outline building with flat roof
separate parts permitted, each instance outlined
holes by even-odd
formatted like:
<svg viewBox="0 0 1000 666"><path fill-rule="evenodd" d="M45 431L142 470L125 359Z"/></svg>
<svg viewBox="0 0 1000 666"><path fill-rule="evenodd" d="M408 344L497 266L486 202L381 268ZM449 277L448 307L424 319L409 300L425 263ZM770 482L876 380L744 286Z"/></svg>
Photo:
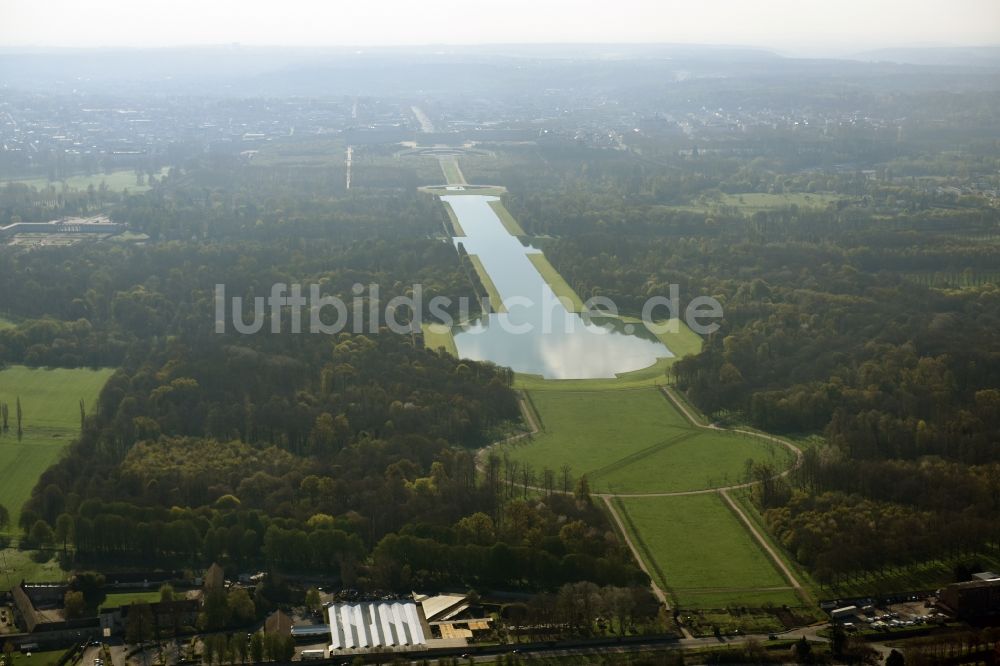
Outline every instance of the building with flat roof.
<svg viewBox="0 0 1000 666"><path fill-rule="evenodd" d="M938 591L938 604L958 617L969 619L975 619L1000 615L1000 578L984 580L975 579L971 581L951 584Z"/></svg>
<svg viewBox="0 0 1000 666"><path fill-rule="evenodd" d="M113 222L106 216L96 216L87 218L75 217L46 222L16 222L0 228L0 240L10 238L18 234L116 234L125 230L126 225Z"/></svg>

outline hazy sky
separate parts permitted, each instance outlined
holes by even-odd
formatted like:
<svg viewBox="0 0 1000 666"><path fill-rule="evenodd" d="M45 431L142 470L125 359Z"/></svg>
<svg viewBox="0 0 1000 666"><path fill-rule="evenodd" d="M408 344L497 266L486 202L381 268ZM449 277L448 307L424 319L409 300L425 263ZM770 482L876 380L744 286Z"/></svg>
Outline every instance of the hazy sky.
<svg viewBox="0 0 1000 666"><path fill-rule="evenodd" d="M0 46L159 46L234 43L255 45L384 45L549 42L686 42L754 45L801 52L820 51L841 52L882 46L1000 44L1000 0L493 0L167 0L162 2L134 0L0 0Z"/></svg>

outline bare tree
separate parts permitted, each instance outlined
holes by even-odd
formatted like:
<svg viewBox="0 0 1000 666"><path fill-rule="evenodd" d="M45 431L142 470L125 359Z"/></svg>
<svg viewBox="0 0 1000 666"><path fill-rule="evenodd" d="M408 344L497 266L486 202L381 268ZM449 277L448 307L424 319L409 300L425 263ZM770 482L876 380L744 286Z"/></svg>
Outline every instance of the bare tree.
<svg viewBox="0 0 1000 666"><path fill-rule="evenodd" d="M571 468L569 464L563 464L560 470L562 491L565 495L570 492L571 484Z"/></svg>
<svg viewBox="0 0 1000 666"><path fill-rule="evenodd" d="M543 485L546 496L550 496L553 494L555 483L555 473L551 468L545 467L543 471Z"/></svg>

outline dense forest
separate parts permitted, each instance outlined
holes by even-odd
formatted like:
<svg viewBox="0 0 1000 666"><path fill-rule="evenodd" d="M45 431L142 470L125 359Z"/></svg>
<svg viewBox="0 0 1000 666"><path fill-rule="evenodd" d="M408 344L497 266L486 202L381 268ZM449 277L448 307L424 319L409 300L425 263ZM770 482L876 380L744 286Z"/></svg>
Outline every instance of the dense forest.
<svg viewBox="0 0 1000 666"><path fill-rule="evenodd" d="M645 300L680 286L681 310L694 296L711 295L725 306L721 329L706 338L704 351L674 363L668 379L712 417L789 435L821 435L823 443L808 448L804 465L786 482L767 484L756 493L768 523L783 544L823 582L947 556L969 557L1000 542L1000 305L1000 213L986 196L958 193L939 184L958 178L994 184L999 162L983 151L996 144L992 118L956 119L934 139L957 135L963 158L936 154L925 133L908 142L885 136L892 153L872 170L800 171L781 141L754 150L755 159L722 156L711 150L642 161L608 150L581 164L582 147L567 146L545 153L545 168L532 169L529 158L505 172L520 185L508 198L508 206L582 297L608 296L622 312L638 315ZM727 137L726 150L735 153L756 139ZM838 141L818 136L817 151L838 151Z"/></svg>
<svg viewBox="0 0 1000 666"><path fill-rule="evenodd" d="M510 371L423 348L421 336L371 332L355 333L355 311L339 335L288 334L290 312L282 312L284 334L216 334L213 287L222 283L234 296L266 295L274 282L321 285L322 293L350 300L354 284L379 284L382 304L421 283L425 296L475 297L455 250L439 238L445 211L427 195L370 190L332 198L319 181L293 180L235 161L222 165L196 162L171 172L146 193L125 196L112 214L151 239L145 243L97 243L27 252L6 248L0 270L5 312L18 325L0 331L0 360L34 366L118 366L65 458L44 474L20 518L27 544L72 544L78 562L109 561L160 566L221 564L338 575L346 586L398 590L467 586L548 589L577 581L619 586L642 585L646 580L583 485L576 494L530 494L515 468L493 455L477 464L476 449L521 427ZM0 194L4 214L30 219L38 202L13 185Z"/></svg>

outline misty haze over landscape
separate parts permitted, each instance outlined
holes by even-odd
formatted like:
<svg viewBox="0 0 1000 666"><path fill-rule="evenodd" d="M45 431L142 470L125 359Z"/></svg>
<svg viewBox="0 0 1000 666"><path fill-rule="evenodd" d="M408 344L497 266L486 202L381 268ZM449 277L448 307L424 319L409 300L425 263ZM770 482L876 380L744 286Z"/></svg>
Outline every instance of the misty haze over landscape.
<svg viewBox="0 0 1000 666"><path fill-rule="evenodd" d="M0 14L0 666L159 666L314 661L326 664L993 664L1000 654L1000 10L993 0L842 2L575 2L442 3L192 2L137 6L110 0L5 1Z"/></svg>

